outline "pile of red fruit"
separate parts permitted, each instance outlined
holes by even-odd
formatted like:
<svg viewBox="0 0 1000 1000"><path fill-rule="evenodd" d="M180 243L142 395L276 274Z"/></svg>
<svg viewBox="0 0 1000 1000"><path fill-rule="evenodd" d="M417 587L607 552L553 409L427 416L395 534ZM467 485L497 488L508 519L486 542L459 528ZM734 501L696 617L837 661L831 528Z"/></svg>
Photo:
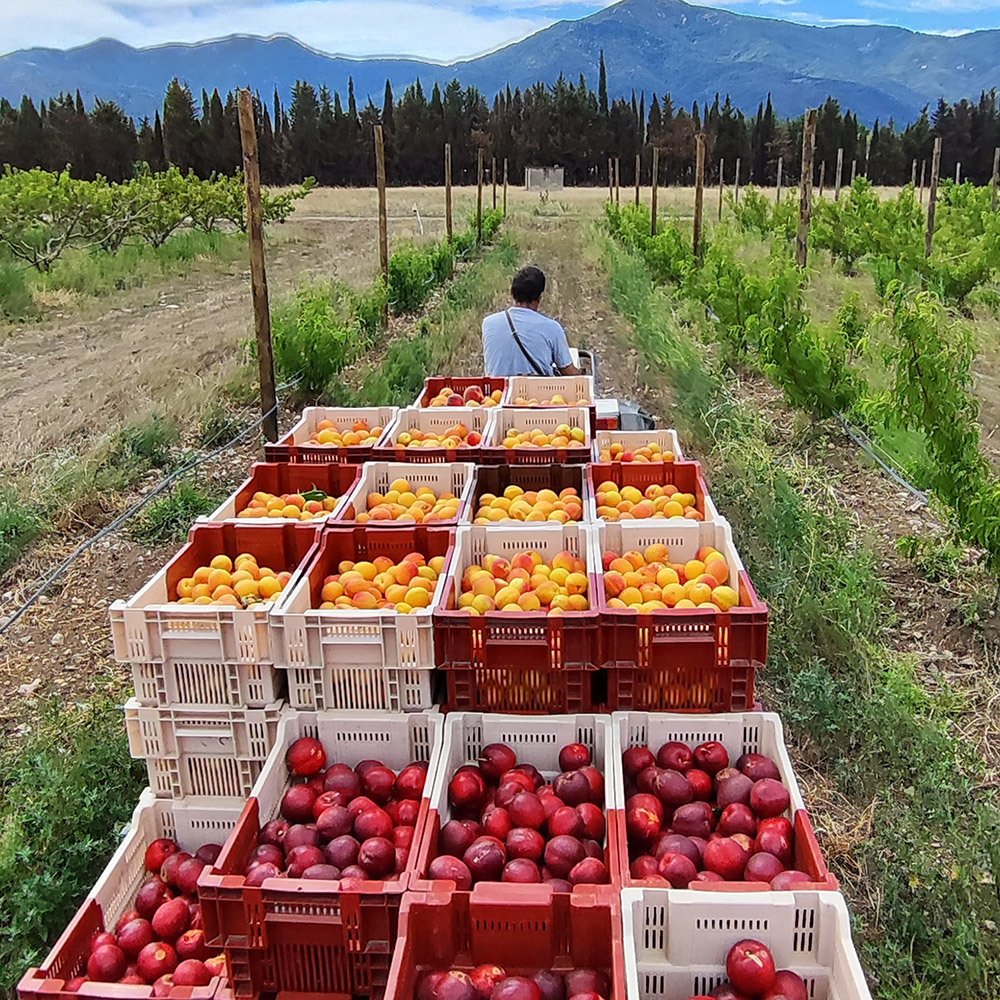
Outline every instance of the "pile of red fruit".
<svg viewBox="0 0 1000 1000"><path fill-rule="evenodd" d="M731 768L727 749L716 740L701 744L693 750L683 742L671 741L660 747L656 754L643 745L630 748L621 755L627 794L625 816L630 855L630 874L635 879L663 880L676 888L685 888L692 882L748 881L769 883L772 889L786 889L811 879L806 873L792 869L795 857L794 827L784 815L791 801L774 760L758 753L743 754Z"/></svg>
<svg viewBox="0 0 1000 1000"><path fill-rule="evenodd" d="M541 970L532 975L510 975L500 966L486 964L467 972L455 969L447 971L431 971L423 973L416 986L416 1000L611 1000L610 980L603 971L591 969L577 969L566 972L551 970Z"/></svg>
<svg viewBox="0 0 1000 1000"><path fill-rule="evenodd" d="M773 956L767 946L757 940L745 939L736 943L729 951L726 961L726 970L729 980L713 989L710 994L693 996L688 1000L809 1000L808 988L801 977L789 970L776 971Z"/></svg>
<svg viewBox="0 0 1000 1000"><path fill-rule="evenodd" d="M313 880L340 880L343 890L357 889L364 880L397 878L405 869L412 844L428 767L426 762L413 762L397 773L377 760L363 760L354 768L340 762L327 767L327 754L320 740L305 736L290 744L285 757L291 775L306 779L289 787L280 804L280 816L263 825L245 871L247 885L260 886L266 879L282 877Z"/></svg>
<svg viewBox="0 0 1000 1000"><path fill-rule="evenodd" d="M69 980L65 988L67 992L77 992L86 981L152 986L152 997L166 997L174 987L200 987L209 985L213 977L225 974L225 955L213 956L206 943L196 883L204 867L213 863L222 849L219 845L204 845L193 856L181 850L172 839L162 838L149 843L145 855L145 867L151 874L138 891L133 908L122 914L113 932L99 932L91 941L86 975Z"/></svg>
<svg viewBox="0 0 1000 1000"><path fill-rule="evenodd" d="M485 745L477 763L459 767L447 787L452 817L441 829L438 844L439 855L429 864L429 878L455 881L457 890L467 890L477 882L549 883L558 891L570 891L576 884L606 884L611 881L604 859L605 820L603 775L592 763L590 750L581 744L570 744L560 749L558 762L562 772L549 783L532 764L518 764L515 752L502 742Z"/></svg>

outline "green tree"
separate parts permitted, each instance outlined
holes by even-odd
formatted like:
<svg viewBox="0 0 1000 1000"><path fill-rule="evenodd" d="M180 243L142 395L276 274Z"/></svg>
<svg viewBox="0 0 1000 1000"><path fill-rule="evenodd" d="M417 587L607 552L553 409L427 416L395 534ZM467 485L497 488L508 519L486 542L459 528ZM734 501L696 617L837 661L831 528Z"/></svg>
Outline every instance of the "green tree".
<svg viewBox="0 0 1000 1000"><path fill-rule="evenodd" d="M199 171L202 167L201 144L201 131L191 91L175 77L168 85L163 106L163 135L165 155L167 162L178 167L184 172L191 170Z"/></svg>

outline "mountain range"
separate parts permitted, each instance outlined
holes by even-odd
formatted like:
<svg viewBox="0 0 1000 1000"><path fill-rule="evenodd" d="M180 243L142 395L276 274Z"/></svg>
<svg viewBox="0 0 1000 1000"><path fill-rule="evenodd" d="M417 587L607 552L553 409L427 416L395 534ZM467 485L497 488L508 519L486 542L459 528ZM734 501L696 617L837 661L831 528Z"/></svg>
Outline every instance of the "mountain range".
<svg viewBox="0 0 1000 1000"><path fill-rule="evenodd" d="M249 84L268 98L276 87L285 99L298 78L345 93L352 76L360 105L370 96L380 106L387 77L397 95L418 77L426 90L455 78L480 89L490 98L504 86L527 87L540 80L551 85L562 74L574 82L583 73L595 87L601 50L606 56L609 95L631 97L631 91L672 95L675 106L714 100L715 92L731 95L734 104L751 113L770 92L777 114L792 117L832 95L869 125L876 118L906 123L942 97L952 102L1000 86L1000 30L977 31L956 37L924 34L886 25L817 27L691 5L680 0L623 0L588 17L560 22L485 56L444 64L395 57L358 59L322 53L288 36L258 37L241 34L195 44L173 44L137 49L109 38L68 50L33 48L0 56L0 96L17 103L25 93L38 100L79 89L88 103L95 97L116 101L133 117L152 116L173 76L189 83L197 99L202 89L222 91Z"/></svg>

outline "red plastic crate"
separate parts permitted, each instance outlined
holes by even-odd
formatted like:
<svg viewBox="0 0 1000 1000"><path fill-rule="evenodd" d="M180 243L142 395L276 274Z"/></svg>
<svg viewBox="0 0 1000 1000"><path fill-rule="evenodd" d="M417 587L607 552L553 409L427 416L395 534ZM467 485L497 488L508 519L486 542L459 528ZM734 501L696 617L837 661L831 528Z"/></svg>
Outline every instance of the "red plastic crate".
<svg viewBox="0 0 1000 1000"><path fill-rule="evenodd" d="M304 734L318 737L327 749L329 763L342 762L354 766L363 759L377 757L396 771L415 759L429 761L428 784L437 770L443 718L434 712L407 715L371 712L315 713L288 712L281 721L277 742L243 811L215 866L202 874L199 885L205 932L212 947L225 948L236 997L256 997L271 993L381 997L395 941L400 900L416 863L415 851L402 877L365 882L359 891L341 892L340 882L283 878L269 879L259 888L247 887L243 873L263 823L278 815L281 799L291 783L284 757L290 743ZM429 785L425 785L413 841L419 844L427 817Z"/></svg>
<svg viewBox="0 0 1000 1000"><path fill-rule="evenodd" d="M311 560L320 529L306 530L291 522L271 524L202 522L193 527L186 545L129 601L115 601L110 610L115 657L121 662L144 664L169 662L191 672L209 672L221 664L243 666L253 671L272 660L268 625L270 614L294 587L299 572ZM178 582L221 553L233 559L243 551L257 556L259 566L294 574L277 602L262 602L246 608L172 603Z"/></svg>
<svg viewBox="0 0 1000 1000"><path fill-rule="evenodd" d="M641 550L655 542L664 542L680 560L690 559L701 545L714 545L725 555L740 596L740 604L728 612L694 609L665 609L647 613L609 607L601 574L597 604L601 613L600 664L607 672L609 709L628 710L714 712L745 711L753 708L755 672L763 667L767 657L768 607L759 600L732 542L730 524L721 518L711 522L685 522L681 519L608 522L598 525L597 543L601 558L605 551Z"/></svg>
<svg viewBox="0 0 1000 1000"><path fill-rule="evenodd" d="M311 710L350 709L389 711L412 711L432 708L434 701L431 686L434 665L433 613L445 593L454 544L454 532L414 524L389 528L361 526L329 527L302 577L272 618L271 627L275 662L288 676L288 702L294 708ZM430 605L402 615L391 609L320 610L323 579L335 572L341 560L373 559L383 554L397 562L410 551L418 551L427 557L444 556L444 567Z"/></svg>
<svg viewBox="0 0 1000 1000"><path fill-rule="evenodd" d="M357 482L362 466L332 463L293 464L282 462L254 463L247 480L215 511L204 520L212 522L233 521L240 523L292 523L313 527L332 518ZM317 488L338 499L338 505L328 515L309 521L297 521L275 518L239 518L239 512L244 510L256 492L263 491L277 495L306 492Z"/></svg>
<svg viewBox="0 0 1000 1000"><path fill-rule="evenodd" d="M607 823L604 858L613 886L621 887L618 875L621 866L610 810L620 796L614 784L617 779L610 716L585 712L545 716L534 716L454 712L446 717L438 770L430 788L428 814L419 844L415 871L410 880L410 891L455 892L455 882L448 880L433 880L428 877L429 864L439 853L438 844L441 827L454 817L447 793L449 782L460 766L478 761L484 746L498 742L505 744L515 751L519 762L535 764L549 782L559 774L558 753L561 748L571 743L581 743L590 749L594 765L606 779L604 807ZM598 886L575 886L573 894L591 892ZM501 896L512 888L502 882Z"/></svg>
<svg viewBox="0 0 1000 1000"><path fill-rule="evenodd" d="M27 971L18 984L17 993L20 1000L71 1000L76 997L94 1000L147 1000L152 994L151 987L92 982L85 983L78 992L66 992L65 983L76 976L85 975L91 940L95 934L115 926L121 915L132 906L136 894L148 875L144 862L146 848L155 838L168 837L176 840L182 849L192 853L205 844L223 842L233 828L239 814L239 807L228 807L215 804L194 806L184 802L155 799L148 788L141 795L128 831L98 880L40 966ZM175 987L168 995L171 1000L207 1000L230 995L224 977L215 977L207 987Z"/></svg>
<svg viewBox="0 0 1000 1000"><path fill-rule="evenodd" d="M365 419L371 427L382 426L386 431L397 415L398 407L329 408L316 406L305 408L299 422L275 444L265 444L265 458L267 462L319 464L333 463L348 464L360 464L372 458L373 445L362 445L338 447L308 443L308 439L320 421L329 419L339 427L347 429L357 420ZM383 433L376 445L385 439Z"/></svg>
<svg viewBox="0 0 1000 1000"><path fill-rule="evenodd" d="M554 893L545 885L500 886L487 883L477 885L471 893L407 893L400 913L399 934L385 993L386 1000L414 1000L418 977L423 971L457 969L470 970L480 964L498 964L510 974L530 975L543 968L565 972L577 968L596 968L608 973L612 986L609 1000L625 1000L625 973L620 901L615 891L603 886L575 894Z"/></svg>
<svg viewBox="0 0 1000 1000"><path fill-rule="evenodd" d="M489 436L485 436L481 463L487 465L518 464L588 464L592 457L593 424L592 420L593 408L581 407L521 407L503 406L496 411L496 420L491 424ZM537 427L549 435L561 424L583 428L586 434L583 446L576 448L536 447L503 447L503 441L508 430L528 431Z"/></svg>
<svg viewBox="0 0 1000 1000"><path fill-rule="evenodd" d="M426 378L424 387L414 403L415 407L427 407L432 399L445 387L449 387L456 391L464 392L467 388L478 386L488 398L496 390L502 391L501 404L505 401L508 379L504 377L491 377L480 375L476 376L433 376Z"/></svg>
<svg viewBox="0 0 1000 1000"><path fill-rule="evenodd" d="M621 760L624 751L634 746L649 746L654 753L666 742L675 740L686 743L693 748L702 742L717 740L725 746L733 763L744 753L763 753L776 762L782 782L790 793L790 806L784 815L793 822L795 834L795 869L809 874L811 881L796 885L796 889L835 891L839 889L839 881L829 870L822 856L783 738L783 729L779 716L773 713L751 712L699 716L623 711L612 715L612 760L609 768L614 770L614 792L616 799L609 824L614 827L617 840L615 855L621 866L617 877L622 888L662 886L657 880L631 878L625 816L626 789ZM690 891L759 892L762 884L738 881L715 883L691 883Z"/></svg>
<svg viewBox="0 0 1000 1000"><path fill-rule="evenodd" d="M458 528L455 550L439 608L434 613L435 661L446 675L448 688L445 710L477 710L545 713L591 711L604 705L603 674L596 668L599 651L599 616L592 593L600 578L595 574L591 529L585 525L518 523L511 526L470 526ZM491 553L507 557L534 550L548 560L564 549L587 559L591 609L552 617L542 612L494 612L474 616L456 608L466 567Z"/></svg>
<svg viewBox="0 0 1000 1000"><path fill-rule="evenodd" d="M487 492L499 497L508 486L515 485L527 491L538 491L542 489L550 489L558 493L567 488L575 488L583 506L583 516L578 523L588 523L591 509L589 479L586 466L553 464L543 465L503 465L491 466L480 465L476 471L470 499L468 521L474 519L481 497ZM497 525L508 526L526 523L513 519L509 521L490 522Z"/></svg>

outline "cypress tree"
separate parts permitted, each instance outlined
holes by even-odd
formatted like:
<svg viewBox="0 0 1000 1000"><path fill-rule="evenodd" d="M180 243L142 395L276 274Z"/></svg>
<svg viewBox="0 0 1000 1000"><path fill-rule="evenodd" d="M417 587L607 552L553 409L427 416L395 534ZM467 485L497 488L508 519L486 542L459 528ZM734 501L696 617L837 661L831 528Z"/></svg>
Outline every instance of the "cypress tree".
<svg viewBox="0 0 1000 1000"><path fill-rule="evenodd" d="M599 83L599 108L601 115L606 118L609 114L609 107L607 81L606 68L603 49L601 49L600 54Z"/></svg>

